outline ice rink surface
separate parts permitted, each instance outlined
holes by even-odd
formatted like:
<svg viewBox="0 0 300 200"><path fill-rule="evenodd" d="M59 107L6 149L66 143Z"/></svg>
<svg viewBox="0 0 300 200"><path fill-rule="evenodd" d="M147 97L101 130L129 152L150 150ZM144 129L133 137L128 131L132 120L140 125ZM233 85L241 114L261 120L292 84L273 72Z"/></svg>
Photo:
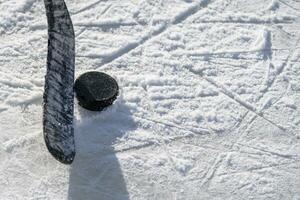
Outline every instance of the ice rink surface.
<svg viewBox="0 0 300 200"><path fill-rule="evenodd" d="M74 163L70 166L60 164L48 153L44 143L42 129L42 101L47 51L47 24L43 0L0 0L0 199L7 200L47 199L52 200L149 200L285 199L300 200L300 0L136 0L66 0L73 22L76 35L76 77L87 71L95 70L107 73L118 79L121 94L113 106L101 113L85 111L75 104L75 137L77 154Z"/></svg>

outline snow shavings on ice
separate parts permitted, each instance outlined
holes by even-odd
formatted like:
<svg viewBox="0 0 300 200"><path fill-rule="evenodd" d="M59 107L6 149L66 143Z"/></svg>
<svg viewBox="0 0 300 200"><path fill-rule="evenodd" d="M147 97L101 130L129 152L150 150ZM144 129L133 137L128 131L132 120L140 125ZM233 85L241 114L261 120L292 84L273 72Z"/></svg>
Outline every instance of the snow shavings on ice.
<svg viewBox="0 0 300 200"><path fill-rule="evenodd" d="M51 157L45 146L42 133L42 102L47 50L47 25L43 0L0 0L0 195L0 199L44 199L95 200L186 199L190 200L207 199L300 199L300 193L300 59L299 17L300 3L295 0L182 0L146 1L66 0L73 21L76 38L76 76L90 70L97 70L110 74L118 80L121 91L117 101L103 112L91 112L79 107L75 99L75 118L74 125L77 156L71 166L64 166Z"/></svg>

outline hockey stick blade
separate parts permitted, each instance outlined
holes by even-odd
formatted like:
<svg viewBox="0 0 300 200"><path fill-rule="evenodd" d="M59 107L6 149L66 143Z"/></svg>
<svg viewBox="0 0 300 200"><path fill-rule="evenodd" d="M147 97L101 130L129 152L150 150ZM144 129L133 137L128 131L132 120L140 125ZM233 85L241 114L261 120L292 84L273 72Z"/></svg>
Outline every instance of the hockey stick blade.
<svg viewBox="0 0 300 200"><path fill-rule="evenodd" d="M45 79L45 83L43 111L43 128L45 143L50 153L59 161L65 164L70 164L74 161L75 153L74 131L73 124L74 102L73 82L74 84L75 52L75 40L74 31L71 19L64 0L44 0L48 24L48 45L47 68Z"/></svg>

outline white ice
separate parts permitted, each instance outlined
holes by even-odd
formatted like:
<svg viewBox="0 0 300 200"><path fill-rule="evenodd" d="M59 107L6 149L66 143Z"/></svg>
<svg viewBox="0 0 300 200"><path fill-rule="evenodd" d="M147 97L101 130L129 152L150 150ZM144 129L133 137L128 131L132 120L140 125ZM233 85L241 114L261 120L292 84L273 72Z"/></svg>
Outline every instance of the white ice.
<svg viewBox="0 0 300 200"><path fill-rule="evenodd" d="M60 164L48 153L44 143L42 129L42 101L47 49L47 26L44 5L42 0L0 0L0 200L48 199L89 200L141 200L258 199L300 199L300 2L296 0L124 0L66 0L74 25L76 36L76 76L91 70L103 71L117 78L121 89L119 99L104 112L89 112L75 105L75 135L77 155L71 167Z"/></svg>

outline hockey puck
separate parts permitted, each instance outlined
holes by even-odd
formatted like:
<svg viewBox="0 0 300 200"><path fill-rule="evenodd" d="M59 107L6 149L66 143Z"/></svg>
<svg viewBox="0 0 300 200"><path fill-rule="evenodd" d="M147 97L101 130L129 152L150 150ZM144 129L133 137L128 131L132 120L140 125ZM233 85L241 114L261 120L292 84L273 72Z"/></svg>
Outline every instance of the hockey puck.
<svg viewBox="0 0 300 200"><path fill-rule="evenodd" d="M105 108L111 105L116 99L118 95L119 91L118 82L110 76L106 74L101 72L92 71L83 74L76 79L75 83L74 88L79 105L88 110L95 111L101 111Z"/></svg>

